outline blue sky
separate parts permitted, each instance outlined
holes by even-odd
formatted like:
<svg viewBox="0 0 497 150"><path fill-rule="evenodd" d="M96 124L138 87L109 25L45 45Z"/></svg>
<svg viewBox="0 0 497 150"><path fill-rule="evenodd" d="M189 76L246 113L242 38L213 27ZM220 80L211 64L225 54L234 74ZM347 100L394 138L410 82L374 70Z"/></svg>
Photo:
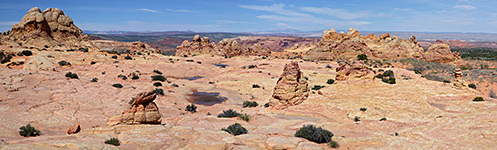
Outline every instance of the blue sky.
<svg viewBox="0 0 497 150"><path fill-rule="evenodd" d="M72 18L75 24L84 30L93 30L100 31L113 30L136 31L166 31L189 30L203 32L223 31L228 32L243 32L262 31L282 29L295 29L305 31L314 31L332 28L343 29L354 27L359 30L376 31L415 31L438 32L480 32L497 33L497 1L491 0L412 0L408 1L398 0L217 0L159 0L155 1L149 0L134 1L126 0L77 0L18 0L12 1L0 0L0 31L9 30L13 24L18 23L28 10L33 7L39 7L43 10L49 7L61 8L66 14Z"/></svg>

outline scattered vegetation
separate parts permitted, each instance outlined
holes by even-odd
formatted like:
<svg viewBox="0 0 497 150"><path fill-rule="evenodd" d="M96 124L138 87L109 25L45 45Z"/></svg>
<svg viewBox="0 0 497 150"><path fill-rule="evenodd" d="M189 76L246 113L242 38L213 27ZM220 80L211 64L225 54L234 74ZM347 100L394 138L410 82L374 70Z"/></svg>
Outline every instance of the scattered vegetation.
<svg viewBox="0 0 497 150"><path fill-rule="evenodd" d="M165 95L164 90L160 88L156 88L155 90L154 88L154 92L158 95L160 95L164 96Z"/></svg>
<svg viewBox="0 0 497 150"><path fill-rule="evenodd" d="M135 98L133 96L132 98L129 102L130 105L134 103L133 102L135 101Z"/></svg>
<svg viewBox="0 0 497 150"><path fill-rule="evenodd" d="M111 86L118 88L122 88L124 86L122 84L118 83L114 84Z"/></svg>
<svg viewBox="0 0 497 150"><path fill-rule="evenodd" d="M357 54L357 59L360 60L368 60L367 55L363 54L359 54L358 56Z"/></svg>
<svg viewBox="0 0 497 150"><path fill-rule="evenodd" d="M240 114L235 111L231 109L228 110L223 110L223 113L218 114L218 116L216 117L221 118L231 118L236 117Z"/></svg>
<svg viewBox="0 0 497 150"><path fill-rule="evenodd" d="M79 79L78 75L76 73L68 72L65 74L65 78L66 77L73 79Z"/></svg>
<svg viewBox="0 0 497 150"><path fill-rule="evenodd" d="M175 84L170 85L174 87L179 87L179 85Z"/></svg>
<svg viewBox="0 0 497 150"><path fill-rule="evenodd" d="M250 65L249 64L248 69L252 69L258 67L255 65Z"/></svg>
<svg viewBox="0 0 497 150"><path fill-rule="evenodd" d="M384 117L385 118L382 118L378 121L384 121L388 120Z"/></svg>
<svg viewBox="0 0 497 150"><path fill-rule="evenodd" d="M243 104L243 108L250 107L257 107L258 105L259 104L255 101L249 102L251 101L244 101Z"/></svg>
<svg viewBox="0 0 497 150"><path fill-rule="evenodd" d="M126 80L127 78L127 77L121 74L116 77L123 79L121 80Z"/></svg>
<svg viewBox="0 0 497 150"><path fill-rule="evenodd" d="M366 108L360 108L361 109L359 110L364 112L368 109Z"/></svg>
<svg viewBox="0 0 497 150"><path fill-rule="evenodd" d="M71 63L66 61L60 61L58 62L59 66L71 66Z"/></svg>
<svg viewBox="0 0 497 150"><path fill-rule="evenodd" d="M232 125L231 125L226 128L223 128L222 130L227 132L235 136L243 134L247 134L248 133L247 129L246 129L239 124L240 123L236 123Z"/></svg>
<svg viewBox="0 0 497 150"><path fill-rule="evenodd" d="M139 76L134 73L133 73L131 78L132 80L136 80L139 79Z"/></svg>
<svg viewBox="0 0 497 150"><path fill-rule="evenodd" d="M30 56L34 54L30 51L28 50L24 50L20 53L25 56Z"/></svg>
<svg viewBox="0 0 497 150"><path fill-rule="evenodd" d="M393 71L389 70L386 71L377 75L376 78L382 79L383 82L391 84L395 84L396 82L396 81Z"/></svg>
<svg viewBox="0 0 497 150"><path fill-rule="evenodd" d="M259 88L261 87L257 84L253 84L252 87L253 88Z"/></svg>
<svg viewBox="0 0 497 150"><path fill-rule="evenodd" d="M189 105L187 105L185 109L185 111L188 111L193 113L198 112L196 110L197 108L198 107L193 104Z"/></svg>
<svg viewBox="0 0 497 150"><path fill-rule="evenodd" d="M133 58L130 56L128 55L124 57L126 58L124 59L128 60L132 60Z"/></svg>
<svg viewBox="0 0 497 150"><path fill-rule="evenodd" d="M37 130L29 124L28 124L25 126L20 127L19 135L20 133L20 135L25 137L34 136L38 136L42 133L38 130Z"/></svg>
<svg viewBox="0 0 497 150"><path fill-rule="evenodd" d="M477 88L475 84L472 83L467 86L474 89L476 89Z"/></svg>
<svg viewBox="0 0 497 150"><path fill-rule="evenodd" d="M269 107L269 103L265 103L264 106L265 108Z"/></svg>
<svg viewBox="0 0 497 150"><path fill-rule="evenodd" d="M483 101L485 100L481 97L476 97L472 100L476 102Z"/></svg>
<svg viewBox="0 0 497 150"><path fill-rule="evenodd" d="M330 143L330 147L335 148L339 148L340 147L338 143L334 141L330 141L329 145Z"/></svg>
<svg viewBox="0 0 497 150"><path fill-rule="evenodd" d="M162 86L162 83L160 82L156 82L152 84L154 85L153 86L157 87Z"/></svg>
<svg viewBox="0 0 497 150"><path fill-rule="evenodd" d="M324 85L313 85L315 86L310 89L314 90L319 90L325 87Z"/></svg>
<svg viewBox="0 0 497 150"><path fill-rule="evenodd" d="M97 79L96 77L92 79L91 82L98 82L98 77Z"/></svg>
<svg viewBox="0 0 497 150"><path fill-rule="evenodd" d="M238 115L239 118L243 120L248 122L250 120L250 116L247 114L246 113Z"/></svg>
<svg viewBox="0 0 497 150"><path fill-rule="evenodd" d="M333 79L328 79L326 83L328 84L332 84L336 81Z"/></svg>
<svg viewBox="0 0 497 150"><path fill-rule="evenodd" d="M115 55L114 56L110 56L112 57L110 58L117 59L117 56Z"/></svg>
<svg viewBox="0 0 497 150"><path fill-rule="evenodd" d="M162 81L162 82L166 81L166 78L164 76L160 75L153 75L155 76L151 76L153 82L154 81Z"/></svg>
<svg viewBox="0 0 497 150"><path fill-rule="evenodd" d="M333 133L325 129L323 129L320 127L317 128L312 125L303 125L303 127L298 130L295 134L295 137L299 137L304 138L310 141L312 141L318 143L323 143L330 142L332 138L333 134Z"/></svg>
<svg viewBox="0 0 497 150"><path fill-rule="evenodd" d="M360 117L356 116L354 118L354 122L356 122L360 121Z"/></svg>
<svg viewBox="0 0 497 150"><path fill-rule="evenodd" d="M120 145L120 141L116 138L111 138L107 140L106 139L105 144L110 144L115 146L119 146Z"/></svg>
<svg viewBox="0 0 497 150"><path fill-rule="evenodd" d="M158 74L162 74L162 72L158 70L153 70L154 73Z"/></svg>

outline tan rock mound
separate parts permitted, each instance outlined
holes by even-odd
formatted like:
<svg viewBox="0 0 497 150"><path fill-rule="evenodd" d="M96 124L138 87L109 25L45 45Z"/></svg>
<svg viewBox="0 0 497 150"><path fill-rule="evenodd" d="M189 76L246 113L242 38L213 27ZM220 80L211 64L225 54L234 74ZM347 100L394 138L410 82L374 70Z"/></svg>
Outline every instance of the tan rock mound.
<svg viewBox="0 0 497 150"><path fill-rule="evenodd" d="M357 80L361 80L374 79L375 75L373 71L368 68L368 66L359 62L353 61L355 62L340 62L339 67L336 68L336 73L337 71L336 78L334 78L338 81L343 81L350 80L354 81Z"/></svg>
<svg viewBox="0 0 497 150"><path fill-rule="evenodd" d="M443 63L452 62L456 61L461 60L459 53L455 52L451 52L450 46L444 43L436 43L438 44L433 44L433 45L429 47L424 56L425 61L435 62L439 62Z"/></svg>
<svg viewBox="0 0 497 150"><path fill-rule="evenodd" d="M136 96L131 108L125 111L120 115L111 117L108 122L107 125L112 126L119 124L129 124L127 125L136 124L160 124L161 122L161 115L158 110L158 109L157 105L152 101L156 99L156 95L154 91L146 92L140 93Z"/></svg>
<svg viewBox="0 0 497 150"><path fill-rule="evenodd" d="M100 50L105 51L117 51L121 53L123 53L134 54L139 52L143 54L157 52L155 53L159 52L151 46L147 44L140 41L134 42L123 42L108 40L91 40L92 44L99 48Z"/></svg>
<svg viewBox="0 0 497 150"><path fill-rule="evenodd" d="M219 52L214 49L215 44L214 43L210 43L209 44L210 40L208 37L200 38L200 36L199 35L195 35L195 36L192 41L193 42L190 42L186 40L182 42L180 46L178 46L176 50L175 55L179 56L188 55L219 55Z"/></svg>
<svg viewBox="0 0 497 150"><path fill-rule="evenodd" d="M466 81L464 80L463 79L463 75L460 69L458 68L456 68L454 72L454 79L455 77L453 84L455 87L460 88L468 87L468 85Z"/></svg>
<svg viewBox="0 0 497 150"><path fill-rule="evenodd" d="M42 12L38 7L35 7L30 9L22 19L20 23L13 25L12 31L8 31L4 43L12 46L19 47L44 49L74 49L87 48L91 50L94 49L87 35L83 34L82 30L75 26L72 19L63 13L63 11L57 8L48 8Z"/></svg>
<svg viewBox="0 0 497 150"><path fill-rule="evenodd" d="M75 134L79 132L80 132L81 129L79 124L76 123L76 124L69 129L67 130L67 134Z"/></svg>
<svg viewBox="0 0 497 150"><path fill-rule="evenodd" d="M309 95L309 90L307 81L304 77L302 72L301 72L297 61L285 65L284 70L282 74L276 84L272 97L273 98L269 105L279 108L285 108L288 106L297 105L303 102Z"/></svg>
<svg viewBox="0 0 497 150"><path fill-rule="evenodd" d="M268 56L272 53L270 49L259 44L239 44L240 39L224 39L217 43L219 44L209 43L209 38L207 37L200 38L197 34L191 42L185 40L181 45L177 47L175 54L179 56L188 55L212 55L229 57L238 56Z"/></svg>

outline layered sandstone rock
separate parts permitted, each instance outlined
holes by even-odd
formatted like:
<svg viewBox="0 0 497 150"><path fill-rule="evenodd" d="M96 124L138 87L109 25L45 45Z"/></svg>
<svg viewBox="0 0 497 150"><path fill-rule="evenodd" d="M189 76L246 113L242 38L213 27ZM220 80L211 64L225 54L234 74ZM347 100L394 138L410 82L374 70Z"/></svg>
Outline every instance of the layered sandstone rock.
<svg viewBox="0 0 497 150"><path fill-rule="evenodd" d="M460 69L458 68L456 68L454 72L454 79L455 77L453 84L455 87L460 88L468 87L468 85L466 81L464 80L463 79L463 75Z"/></svg>
<svg viewBox="0 0 497 150"><path fill-rule="evenodd" d="M22 19L20 23L13 25L12 30L8 31L4 43L10 45L28 48L48 49L52 48L57 49L74 49L87 48L91 50L94 49L87 35L83 34L82 30L76 26L71 18L65 15L63 11L57 8L48 8L42 12L38 7L31 8Z"/></svg>
<svg viewBox="0 0 497 150"><path fill-rule="evenodd" d="M124 53L134 54L139 52L143 54L150 53L157 53L158 51L157 49L153 48L149 45L140 41L134 42L123 42L107 40L91 40L92 44L99 48L100 50L107 51L116 51Z"/></svg>
<svg viewBox="0 0 497 150"><path fill-rule="evenodd" d="M303 102L309 95L309 90L307 81L304 77L302 72L301 72L297 61L285 65L284 70L282 74L276 84L272 97L273 98L269 105L273 106L283 108L288 106L297 105Z"/></svg>
<svg viewBox="0 0 497 150"><path fill-rule="evenodd" d="M152 101L156 99L156 95L154 91L149 91L151 92L146 92L140 93L136 96L131 108L125 111L120 115L111 117L108 122L107 125L111 126L119 124L160 124L161 122L161 115L158 110L158 109L157 105Z"/></svg>
<svg viewBox="0 0 497 150"><path fill-rule="evenodd" d="M196 35L191 42L190 42L186 40L182 42L180 46L178 46L175 53L177 56L190 55L219 55L219 52L214 49L215 44L214 43L210 43L209 44L210 40L208 37L200 38L200 36L198 35Z"/></svg>
<svg viewBox="0 0 497 150"><path fill-rule="evenodd" d="M435 62L439 62L444 63L453 62L459 60L461 60L459 53L455 52L451 52L450 47L450 46L444 43L436 43L438 44L434 44L429 47L424 56L424 60L426 61Z"/></svg>
<svg viewBox="0 0 497 150"><path fill-rule="evenodd" d="M341 62L339 63L339 67L336 68L336 72L337 72L335 80L340 81L353 80L351 81L360 80L374 79L375 75L373 71L369 69L367 65L363 64L364 63L353 61L355 62Z"/></svg>
<svg viewBox="0 0 497 150"><path fill-rule="evenodd" d="M80 132L81 129L79 124L76 123L76 124L69 129L67 130L67 134L75 134L79 132Z"/></svg>
<svg viewBox="0 0 497 150"><path fill-rule="evenodd" d="M238 56L269 56L271 52L270 49L259 44L239 44L240 39L224 39L217 44L213 43L209 43L210 39L207 37L200 38L197 34L191 42L185 40L181 45L177 47L175 54L179 56L188 55L213 55L229 57Z"/></svg>

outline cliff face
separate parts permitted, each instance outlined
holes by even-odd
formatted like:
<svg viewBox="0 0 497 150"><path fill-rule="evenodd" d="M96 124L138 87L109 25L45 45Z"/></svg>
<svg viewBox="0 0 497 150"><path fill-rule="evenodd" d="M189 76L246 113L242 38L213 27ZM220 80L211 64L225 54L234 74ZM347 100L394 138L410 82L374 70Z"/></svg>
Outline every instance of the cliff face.
<svg viewBox="0 0 497 150"><path fill-rule="evenodd" d="M87 35L83 34L82 30L77 27L69 16L65 15L63 11L57 8L48 8L42 12L38 7L31 8L22 19L20 23L13 25L12 30L7 32L4 38L2 38L2 44L18 47L43 49L48 49L52 48L57 49L70 49L87 48L91 50L94 49Z"/></svg>

